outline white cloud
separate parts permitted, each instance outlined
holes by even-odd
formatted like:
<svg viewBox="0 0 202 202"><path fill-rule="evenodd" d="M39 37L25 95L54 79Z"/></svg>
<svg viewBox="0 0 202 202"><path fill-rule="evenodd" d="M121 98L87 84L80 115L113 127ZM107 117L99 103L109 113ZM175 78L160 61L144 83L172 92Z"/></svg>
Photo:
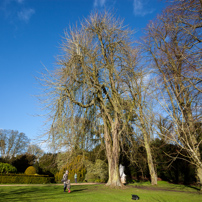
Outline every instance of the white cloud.
<svg viewBox="0 0 202 202"><path fill-rule="evenodd" d="M106 0L94 0L94 7L99 7L97 6L103 7L105 4Z"/></svg>
<svg viewBox="0 0 202 202"><path fill-rule="evenodd" d="M27 23L31 17L35 12L35 10L31 8L27 7L28 8L24 8L24 4L25 0L0 0L0 12L2 12L5 18L5 20L9 21L12 24L16 24L17 21L20 20Z"/></svg>
<svg viewBox="0 0 202 202"><path fill-rule="evenodd" d="M134 5L134 14L137 16L142 16L142 17L148 14L150 14L154 12L154 9L149 9L147 8L149 1L138 0L134 0L133 7Z"/></svg>
<svg viewBox="0 0 202 202"><path fill-rule="evenodd" d="M9 5L14 2L16 2L20 4L21 4L25 1L23 0L0 0L1 1L0 4L1 9L2 7L5 8Z"/></svg>
<svg viewBox="0 0 202 202"><path fill-rule="evenodd" d="M18 12L18 16L20 20L27 22L28 22L31 17L35 12L35 10L30 8L28 9L23 9L22 11Z"/></svg>

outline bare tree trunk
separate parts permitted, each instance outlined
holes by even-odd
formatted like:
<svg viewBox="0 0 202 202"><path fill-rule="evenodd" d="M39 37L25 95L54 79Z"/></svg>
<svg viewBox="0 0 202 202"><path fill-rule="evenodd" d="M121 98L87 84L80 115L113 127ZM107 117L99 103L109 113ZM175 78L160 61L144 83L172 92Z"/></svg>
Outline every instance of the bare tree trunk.
<svg viewBox="0 0 202 202"><path fill-rule="evenodd" d="M108 162L109 176L108 181L106 185L109 186L113 187L122 186L122 184L120 180L119 168L119 164L118 164L116 159L114 158L109 158L108 156Z"/></svg>
<svg viewBox="0 0 202 202"><path fill-rule="evenodd" d="M148 137L148 133L146 127L146 121L145 117L143 113L142 99L142 95L140 90L138 90L139 103L139 114L138 118L141 124L141 130L143 135L145 150L146 148L147 160L147 161L149 169L151 181L152 186L153 185L157 185L157 174L156 174L153 162L150 146Z"/></svg>
<svg viewBox="0 0 202 202"><path fill-rule="evenodd" d="M151 184L153 185L157 185L157 175L155 171L152 157L150 146L148 140L147 134L145 133L143 134L144 138L144 142L147 155L147 160L150 174L151 180Z"/></svg>
<svg viewBox="0 0 202 202"><path fill-rule="evenodd" d="M120 181L119 166L119 162L120 150L118 137L117 128L117 123L116 123L112 126L112 130L110 131L106 121L105 119L104 124L104 136L106 148L107 157L108 161L108 168L109 176L108 181L106 185L109 186L113 187L122 186L121 179ZM112 135L110 135L110 132L112 133ZM112 140L113 138L113 142Z"/></svg>
<svg viewBox="0 0 202 202"><path fill-rule="evenodd" d="M197 170L197 176L199 181L200 187L200 191L202 191L202 166L200 167L198 167Z"/></svg>
<svg viewBox="0 0 202 202"><path fill-rule="evenodd" d="M151 181L152 186L153 185L157 185L157 175L155 171L152 157L150 146L147 133L146 131L145 124L143 119L143 115L141 107L140 108L140 117L139 117L141 124L141 128L143 135L144 141L144 145L146 150L147 156L147 161L149 169Z"/></svg>

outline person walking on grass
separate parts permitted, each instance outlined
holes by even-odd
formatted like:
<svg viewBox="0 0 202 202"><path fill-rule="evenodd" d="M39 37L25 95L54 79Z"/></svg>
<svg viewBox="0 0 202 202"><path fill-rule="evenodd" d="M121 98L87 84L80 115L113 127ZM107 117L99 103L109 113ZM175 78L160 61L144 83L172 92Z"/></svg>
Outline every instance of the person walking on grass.
<svg viewBox="0 0 202 202"><path fill-rule="evenodd" d="M62 182L64 183L64 191L65 193L67 188L68 189L68 193L70 193L70 180L68 180L68 171L67 169L63 176Z"/></svg>
<svg viewBox="0 0 202 202"><path fill-rule="evenodd" d="M74 176L75 180L75 183L77 183L77 174L76 172Z"/></svg>

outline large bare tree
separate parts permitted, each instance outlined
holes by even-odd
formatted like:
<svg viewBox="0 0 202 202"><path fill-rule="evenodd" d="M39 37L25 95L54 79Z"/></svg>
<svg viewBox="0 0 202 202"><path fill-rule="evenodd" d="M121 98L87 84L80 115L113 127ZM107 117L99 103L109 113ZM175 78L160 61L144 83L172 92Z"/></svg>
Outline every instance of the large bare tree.
<svg viewBox="0 0 202 202"><path fill-rule="evenodd" d="M165 111L173 125L173 134L169 137L171 141L180 146L182 150L185 150L191 162L195 165L200 184L202 185L202 159L199 148L201 141L198 131L200 131L201 124L201 86L202 70L201 33L202 29L201 12L201 1L194 0L190 1L183 0L181 1L177 1L169 7L154 21L149 24L146 32L147 36L144 38L144 42L142 47L150 56L153 67L156 71L157 78L158 94L161 98L159 102Z"/></svg>
<svg viewBox="0 0 202 202"><path fill-rule="evenodd" d="M126 80L134 70L136 63L135 59L136 57L131 40L131 32L123 26L123 22L106 12L104 13L97 13L93 14L79 25L66 31L62 47L63 53L58 59L58 67L49 78L46 78L47 92L49 97L46 103L52 114L49 118L52 122L49 133L55 141L66 140L66 145L71 142L69 145L74 144L72 140L78 140L78 136L82 135L86 137L89 136L83 132L78 134L77 127L80 127L79 120L87 120L93 123L90 126L95 128L99 125L103 125L101 135L104 139L107 157L108 161L109 177L107 185L112 186L123 186L120 180L119 169L120 143L120 138L127 125L126 104L123 97L127 97L126 88Z"/></svg>

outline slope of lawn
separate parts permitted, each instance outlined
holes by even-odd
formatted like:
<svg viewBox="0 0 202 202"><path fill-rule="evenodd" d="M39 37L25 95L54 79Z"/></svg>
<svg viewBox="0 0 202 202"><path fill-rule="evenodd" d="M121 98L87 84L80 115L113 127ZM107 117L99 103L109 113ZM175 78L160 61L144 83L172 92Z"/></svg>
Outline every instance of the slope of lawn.
<svg viewBox="0 0 202 202"><path fill-rule="evenodd" d="M0 201L13 201L20 202L27 201L25 202L34 201L43 201L66 202L64 201L73 202L121 202L134 201L131 199L132 194L136 194L140 197L139 201L146 202L157 202L155 201L164 202L197 202L202 201L202 194L194 188L190 187L179 186L179 185L175 187L175 185L171 186L168 184L159 185L155 187L151 190L147 189L152 187L148 185L143 185L139 184L131 184L127 186L123 189L110 189L102 184L100 185L73 185L71 188L71 193L63 192L63 185L45 185L31 186L33 185L25 186L0 186ZM172 191L168 191L168 188L172 188ZM159 190L163 188L165 190Z"/></svg>
<svg viewBox="0 0 202 202"><path fill-rule="evenodd" d="M190 185L173 184L166 181L158 181L158 185L156 186L151 186L151 185L150 181L146 181L148 182L136 182L131 184L129 184L138 188L138 187L145 188L143 187L147 188L145 187L149 188L147 189L151 188L164 190L167 189L165 190L175 191L179 191L190 192L199 191L200 188L198 186Z"/></svg>

